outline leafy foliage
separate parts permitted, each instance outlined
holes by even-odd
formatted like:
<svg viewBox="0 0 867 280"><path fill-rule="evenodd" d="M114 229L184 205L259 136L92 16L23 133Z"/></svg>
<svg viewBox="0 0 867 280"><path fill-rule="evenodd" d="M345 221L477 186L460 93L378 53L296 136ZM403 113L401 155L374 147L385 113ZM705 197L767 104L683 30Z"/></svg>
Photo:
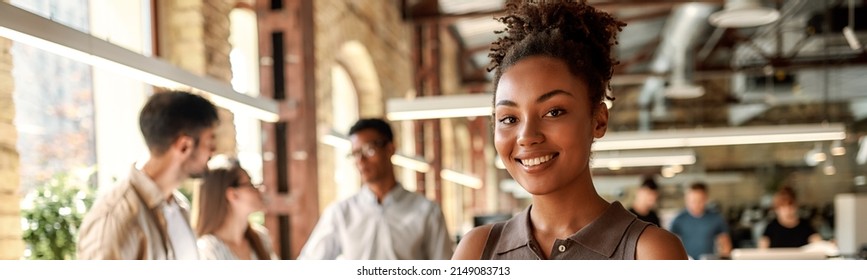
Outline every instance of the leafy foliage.
<svg viewBox="0 0 867 280"><path fill-rule="evenodd" d="M48 180L27 195L22 204L22 225L27 227L23 229L23 238L30 248L29 259L50 259L55 260L74 259L76 248L77 232L85 214L92 204L94 199L94 191L88 186L87 182L65 173L61 173Z"/></svg>

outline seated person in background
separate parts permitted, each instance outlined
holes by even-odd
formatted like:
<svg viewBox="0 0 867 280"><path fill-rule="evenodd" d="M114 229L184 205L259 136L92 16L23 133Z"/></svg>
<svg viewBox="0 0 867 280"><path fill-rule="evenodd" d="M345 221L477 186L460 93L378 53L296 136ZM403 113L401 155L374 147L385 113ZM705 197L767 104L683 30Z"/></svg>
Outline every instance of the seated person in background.
<svg viewBox="0 0 867 280"><path fill-rule="evenodd" d="M728 258L731 250L731 240L728 231L728 226L723 217L719 214L713 211L708 211L707 206L708 196L706 183L696 182L690 186L685 195L685 200L686 208L678 214L671 224L671 231L680 237L687 252L692 259L703 259L703 256L716 254L719 258Z"/></svg>
<svg viewBox="0 0 867 280"><path fill-rule="evenodd" d="M270 245L271 241L266 228L249 222L249 216L254 213L265 209L265 205L262 192L264 188L253 184L247 172L240 167L237 161L231 160L217 163L218 167L213 168L204 176L197 196L194 200L195 208L197 215L195 230L198 237L197 243L200 258L206 260L224 260L277 259Z"/></svg>
<svg viewBox="0 0 867 280"><path fill-rule="evenodd" d="M648 222L660 227L660 220L654 208L657 202L658 196L658 186L652 176L646 176L641 185L636 192L633 202L629 210L641 220Z"/></svg>
<svg viewBox="0 0 867 280"><path fill-rule="evenodd" d="M821 241L821 237L811 225L807 219L803 219L798 216L798 206L794 190L787 186L780 189L774 196L774 206L773 210L776 216L766 227L758 243L758 248L773 248L800 247L814 242Z"/></svg>

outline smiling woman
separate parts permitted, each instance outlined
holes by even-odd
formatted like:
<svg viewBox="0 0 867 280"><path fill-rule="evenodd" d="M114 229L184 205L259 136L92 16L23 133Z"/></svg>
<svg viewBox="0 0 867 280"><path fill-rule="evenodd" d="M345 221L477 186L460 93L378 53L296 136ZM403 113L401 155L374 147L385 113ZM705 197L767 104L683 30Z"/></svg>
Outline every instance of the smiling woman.
<svg viewBox="0 0 867 280"><path fill-rule="evenodd" d="M506 15L498 20L506 24L505 36L495 42L490 55L495 66L494 88L494 137L496 149L510 175L532 196L533 204L508 221L475 228L467 234L453 257L458 259L687 259L681 242L669 232L637 219L618 202L608 203L596 191L590 173L591 144L606 134L609 112L602 99L614 99L605 95L615 62L611 57L611 49L616 42L615 35L625 24L583 2L565 1L511 1L507 4Z"/></svg>

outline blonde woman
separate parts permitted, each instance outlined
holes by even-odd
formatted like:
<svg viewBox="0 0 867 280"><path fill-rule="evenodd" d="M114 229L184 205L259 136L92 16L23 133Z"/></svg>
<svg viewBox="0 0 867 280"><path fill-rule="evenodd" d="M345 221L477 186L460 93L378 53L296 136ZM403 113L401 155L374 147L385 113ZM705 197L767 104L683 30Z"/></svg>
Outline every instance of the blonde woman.
<svg viewBox="0 0 867 280"><path fill-rule="evenodd" d="M237 161L231 160L219 167L213 168L204 176L196 200L197 220L195 229L198 237L197 243L200 258L204 260L227 260L276 259L270 244L270 238L265 228L249 222L250 214L265 210L265 204L261 186L254 185L248 173L239 166Z"/></svg>

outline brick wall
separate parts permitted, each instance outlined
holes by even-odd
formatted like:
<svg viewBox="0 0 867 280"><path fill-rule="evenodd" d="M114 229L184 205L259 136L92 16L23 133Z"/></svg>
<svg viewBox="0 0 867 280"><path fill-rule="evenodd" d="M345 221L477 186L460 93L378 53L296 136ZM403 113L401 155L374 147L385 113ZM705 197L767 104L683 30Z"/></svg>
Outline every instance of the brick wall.
<svg viewBox="0 0 867 280"><path fill-rule="evenodd" d="M160 1L159 35L159 52L160 56L177 66L196 74L212 77L222 81L229 82L232 76L229 55L231 48L229 41L229 13L235 4L236 0L178 0L176 1ZM233 121L233 115L229 110L219 108L220 125L217 129L216 153L233 155L237 153L235 137L236 133Z"/></svg>
<svg viewBox="0 0 867 280"><path fill-rule="evenodd" d="M17 136L17 131L13 123L15 112L13 97L14 81L12 75L12 56L10 52L12 42L5 38L0 38L0 260L21 259L24 248L20 224L19 165L19 157L16 146Z"/></svg>

